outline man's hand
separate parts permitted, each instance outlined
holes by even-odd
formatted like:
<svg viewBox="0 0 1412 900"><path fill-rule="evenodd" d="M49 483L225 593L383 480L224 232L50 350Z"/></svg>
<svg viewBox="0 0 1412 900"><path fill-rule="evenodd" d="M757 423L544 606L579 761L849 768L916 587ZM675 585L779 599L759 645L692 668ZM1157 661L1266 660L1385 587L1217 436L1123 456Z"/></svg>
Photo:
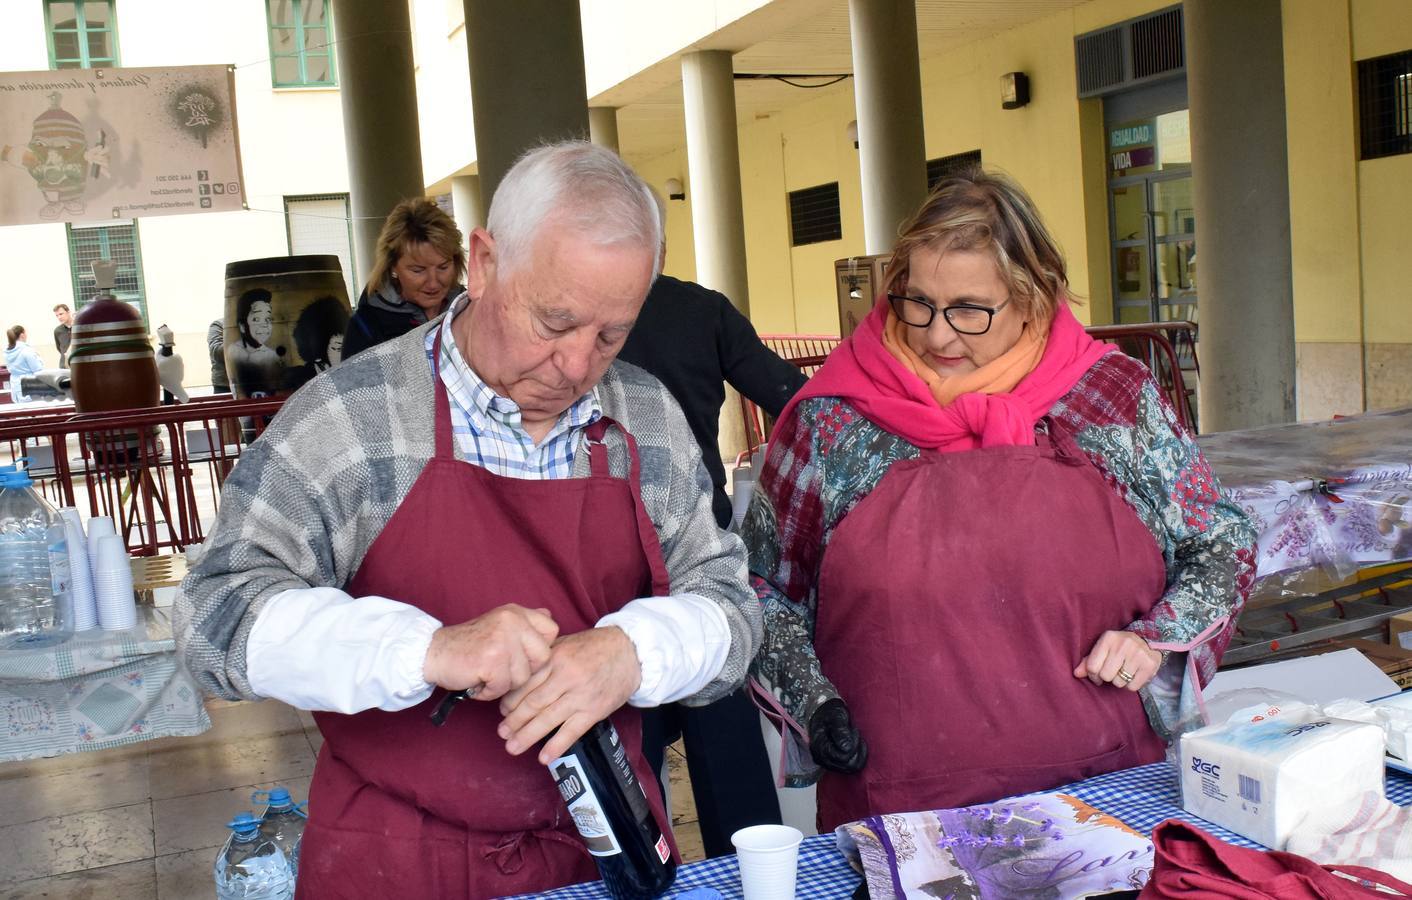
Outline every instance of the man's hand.
<svg viewBox="0 0 1412 900"><path fill-rule="evenodd" d="M495 609L467 622L438 629L433 635L423 666L423 677L427 682L454 691L482 685L476 699L493 700L526 684L550 659L551 645L558 633L558 627L545 609L525 609L513 603Z"/></svg>
<svg viewBox="0 0 1412 900"><path fill-rule="evenodd" d="M1126 631L1107 631L1100 636L1087 656L1079 662L1073 673L1076 678L1087 678L1096 685L1108 683L1118 688L1138 691L1149 682L1159 669L1163 655L1150 647L1145 639L1135 633Z"/></svg>
<svg viewBox="0 0 1412 900"><path fill-rule="evenodd" d="M590 629L564 637L555 643L548 664L535 673L528 683L506 695L499 706L504 719L497 730L510 754L519 755L558 728L539 754L539 763L547 765L563 754L588 729L623 705L641 683L641 671L635 648L625 632L615 626Z"/></svg>

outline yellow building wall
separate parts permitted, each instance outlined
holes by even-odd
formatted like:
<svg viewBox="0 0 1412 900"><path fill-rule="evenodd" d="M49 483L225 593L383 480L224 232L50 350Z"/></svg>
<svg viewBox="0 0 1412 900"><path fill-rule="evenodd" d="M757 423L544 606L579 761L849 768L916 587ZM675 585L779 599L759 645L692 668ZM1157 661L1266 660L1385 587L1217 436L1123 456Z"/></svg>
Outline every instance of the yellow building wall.
<svg viewBox="0 0 1412 900"><path fill-rule="evenodd" d="M1065 255L1071 287L1082 302L1075 312L1084 322L1111 321L1111 298L1107 261L1107 216L1103 177L1101 106L1086 104L1087 115L1082 115L1077 93L1073 40L1080 28L1074 11L1051 16L922 62L923 92L928 158L981 149L984 167L1006 172L1028 191ZM1008 111L1000 106L1000 78L1006 73L1019 71L1030 77L1031 102L1024 107ZM1112 18L1083 26L1085 31L1147 11L1149 3L1108 4Z"/></svg>
<svg viewBox="0 0 1412 900"><path fill-rule="evenodd" d="M1407 210L1412 204L1412 155L1405 154L1360 162L1358 168L1359 229L1361 234L1364 326L1368 342L1374 344L1412 344L1412 280L1409 276ZM1402 0L1351 0L1352 57L1357 61L1412 49L1412 5ZM1412 375L1412 359L1397 368L1404 375ZM1356 129L1352 130L1353 141L1357 141Z"/></svg>
<svg viewBox="0 0 1412 900"><path fill-rule="evenodd" d="M1407 210L1412 204L1412 155L1404 154L1360 163L1359 191L1360 227L1362 238L1364 315L1367 342L1381 344L1412 344L1412 280L1409 276L1409 234L1407 226Z"/></svg>
<svg viewBox="0 0 1412 900"><path fill-rule="evenodd" d="M1354 76L1350 60L1350 25L1348 4L1326 0L1284 0L1282 8L1290 204L1292 275L1297 342L1360 342L1362 338L1362 291L1359 248L1358 133Z"/></svg>

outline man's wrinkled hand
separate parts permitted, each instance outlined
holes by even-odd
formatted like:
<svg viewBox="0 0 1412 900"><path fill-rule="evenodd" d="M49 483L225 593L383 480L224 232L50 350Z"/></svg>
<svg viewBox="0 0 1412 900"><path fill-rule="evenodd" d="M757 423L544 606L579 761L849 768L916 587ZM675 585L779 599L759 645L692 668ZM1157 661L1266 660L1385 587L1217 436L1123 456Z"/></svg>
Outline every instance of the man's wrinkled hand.
<svg viewBox="0 0 1412 900"><path fill-rule="evenodd" d="M509 603L461 624L442 627L434 633L423 666L423 677L429 683L454 691L481 685L476 699L494 700L524 685L550 660L552 644L558 633L558 627L546 610L526 608Z"/></svg>
<svg viewBox="0 0 1412 900"><path fill-rule="evenodd" d="M630 638L618 627L594 628L561 638L554 645L548 662L526 684L504 696L499 707L504 719L497 730L509 753L516 756L558 729L538 755L539 762L546 765L565 753L572 744L593 725L621 707L637 689L641 681L640 664Z"/></svg>

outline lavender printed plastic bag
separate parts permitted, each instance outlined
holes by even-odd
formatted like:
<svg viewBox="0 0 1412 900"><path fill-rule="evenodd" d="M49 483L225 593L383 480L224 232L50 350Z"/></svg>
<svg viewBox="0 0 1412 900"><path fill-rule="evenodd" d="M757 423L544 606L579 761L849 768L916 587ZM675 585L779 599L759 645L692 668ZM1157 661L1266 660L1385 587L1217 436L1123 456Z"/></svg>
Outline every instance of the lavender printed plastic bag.
<svg viewBox="0 0 1412 900"><path fill-rule="evenodd" d="M1005 898L1049 898L1065 900L1140 889L1147 881L1153 865L1153 849L1149 838L1069 794L1045 793L964 808L874 816L836 829L839 848L865 876L871 896L971 900L1001 900Z"/></svg>

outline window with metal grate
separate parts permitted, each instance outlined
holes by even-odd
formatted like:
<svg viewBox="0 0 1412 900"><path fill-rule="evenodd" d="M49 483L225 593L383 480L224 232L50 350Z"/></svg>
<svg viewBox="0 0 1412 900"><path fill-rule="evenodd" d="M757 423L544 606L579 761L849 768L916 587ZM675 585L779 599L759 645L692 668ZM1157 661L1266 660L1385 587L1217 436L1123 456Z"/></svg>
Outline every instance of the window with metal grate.
<svg viewBox="0 0 1412 900"><path fill-rule="evenodd" d="M1401 154L1412 153L1412 50L1380 57L1358 61L1360 137L1360 158L1365 160Z"/></svg>
<svg viewBox="0 0 1412 900"><path fill-rule="evenodd" d="M841 239L841 218L838 182L793 191L788 193L792 247Z"/></svg>
<svg viewBox="0 0 1412 900"><path fill-rule="evenodd" d="M927 161L927 184L929 193L941 179L952 174L982 168L982 154L980 149L975 150L936 158Z"/></svg>
<svg viewBox="0 0 1412 900"><path fill-rule="evenodd" d="M149 328L139 239L136 224L131 223L94 226L66 225L71 275L75 310L83 309L98 292L91 264L96 259L114 260L118 263L113 291L115 297L136 307Z"/></svg>

